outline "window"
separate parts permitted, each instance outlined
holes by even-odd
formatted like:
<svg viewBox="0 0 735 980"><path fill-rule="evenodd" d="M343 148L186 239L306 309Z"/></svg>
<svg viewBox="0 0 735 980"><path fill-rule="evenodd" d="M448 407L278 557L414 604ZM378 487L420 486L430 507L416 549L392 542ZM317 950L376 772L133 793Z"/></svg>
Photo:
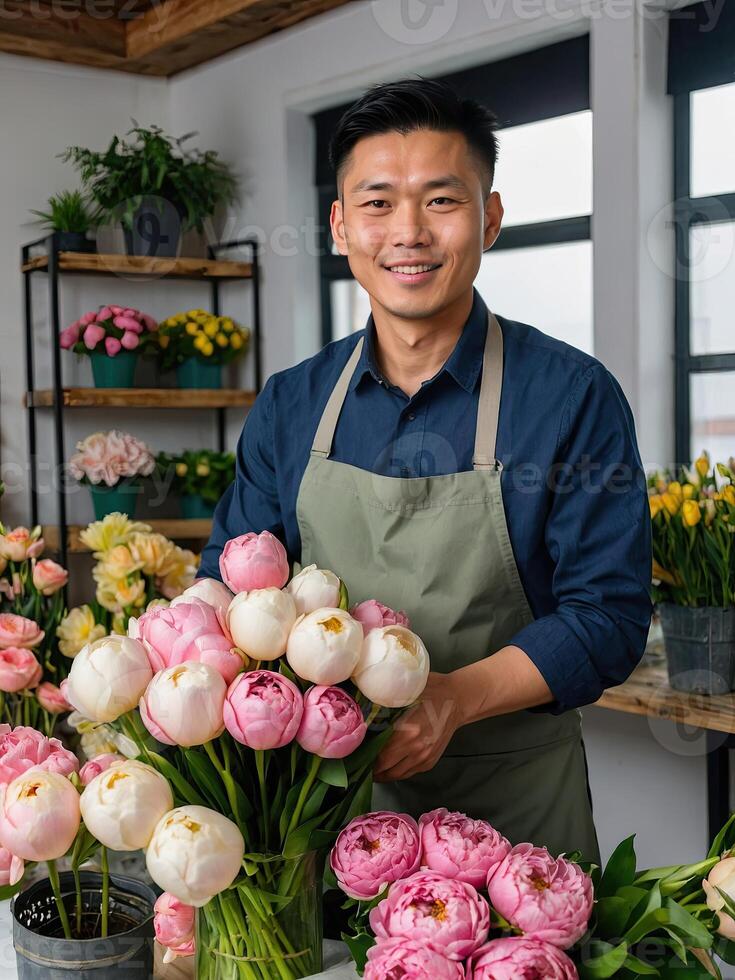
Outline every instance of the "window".
<svg viewBox="0 0 735 980"><path fill-rule="evenodd" d="M500 151L493 188L501 194L505 211L502 231L493 248L484 254L475 285L492 311L525 322L587 351L592 351L592 116L589 99L589 37L583 36L512 58L444 76L461 94L486 103L498 114ZM328 213L334 194L333 177L327 163L327 145L333 127L346 106L339 106L314 116L317 148L316 175L323 235L321 245L322 318L324 343L363 328L370 311L368 295L351 275L347 258L336 254L328 229Z"/></svg>
<svg viewBox="0 0 735 980"><path fill-rule="evenodd" d="M706 449L717 462L735 455L735 226L735 62L735 5L723 6L715 23L711 24L712 8L698 3L671 14L669 39L669 93L674 96L676 262L676 454L678 463L686 463Z"/></svg>

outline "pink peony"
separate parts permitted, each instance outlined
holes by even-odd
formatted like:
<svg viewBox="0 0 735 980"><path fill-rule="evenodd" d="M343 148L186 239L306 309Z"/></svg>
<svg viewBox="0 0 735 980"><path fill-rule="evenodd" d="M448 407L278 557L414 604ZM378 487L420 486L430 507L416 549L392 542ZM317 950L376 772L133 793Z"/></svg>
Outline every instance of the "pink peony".
<svg viewBox="0 0 735 980"><path fill-rule="evenodd" d="M273 587L281 589L286 583L289 576L289 564L285 549L279 540L267 530L259 534L249 532L227 541L220 556L219 565L223 581L235 593Z"/></svg>
<svg viewBox="0 0 735 980"><path fill-rule="evenodd" d="M224 726L237 741L255 750L263 750L279 748L293 741L301 721L303 710L303 698L297 686L283 675L269 670L257 670L240 674L233 682L228 690L224 706Z"/></svg>
<svg viewBox="0 0 735 980"><path fill-rule="evenodd" d="M318 685L310 688L304 696L304 711L296 740L305 751L326 759L342 759L353 753L364 740L367 728L361 709L350 695L341 688Z"/></svg>
<svg viewBox="0 0 735 980"><path fill-rule="evenodd" d="M0 847L0 887L3 888L17 884L23 876L25 868L24 860L14 855L4 847Z"/></svg>
<svg viewBox="0 0 735 980"><path fill-rule="evenodd" d="M193 660L207 664L219 670L227 684L231 683L243 666L242 656L222 630L215 609L207 603L196 599L187 603L181 603L168 607L156 606L129 624L129 634L143 641L154 673L174 665Z"/></svg>
<svg viewBox="0 0 735 980"><path fill-rule="evenodd" d="M340 833L330 855L330 864L341 889L349 896L358 900L371 900L381 893L384 888L403 878L411 876L419 867L420 851L419 827L409 815L385 811L378 811L353 819Z"/></svg>
<svg viewBox="0 0 735 980"><path fill-rule="evenodd" d="M42 667L33 653L28 649L16 647L10 647L0 650L0 691L7 693L13 693L38 686L42 676Z"/></svg>
<svg viewBox="0 0 735 980"><path fill-rule="evenodd" d="M561 949L568 949L585 934L593 905L593 887L591 879L578 865L561 857L555 860L545 848L535 847L528 842L514 846L500 864L490 873L487 885L491 905L512 925L522 930L527 938L549 943Z"/></svg>
<svg viewBox="0 0 735 980"><path fill-rule="evenodd" d="M67 776L78 770L79 764L77 759L57 738L48 738L32 728L20 726L13 729L8 725L0 725L0 786L5 785L31 768L37 768Z"/></svg>
<svg viewBox="0 0 735 980"><path fill-rule="evenodd" d="M49 559L43 559L34 564L32 576L34 587L45 596L49 596L57 592L66 585L68 578L68 571L57 563Z"/></svg>
<svg viewBox="0 0 735 980"><path fill-rule="evenodd" d="M421 867L438 872L450 878L455 878L468 883L479 889L483 889L490 871L495 868L511 849L511 844L487 822L468 818L465 814L448 812L444 807L423 815L419 821L422 849Z"/></svg>
<svg viewBox="0 0 735 980"><path fill-rule="evenodd" d="M59 342L62 349L71 349L79 341L80 327L79 321L77 321L61 331L59 335Z"/></svg>
<svg viewBox="0 0 735 980"><path fill-rule="evenodd" d="M387 896L369 914L370 927L378 940L401 937L415 940L453 960L464 960L486 941L489 933L490 913L487 901L470 885L458 880L448 879L437 873L420 871L392 885Z"/></svg>
<svg viewBox="0 0 735 980"><path fill-rule="evenodd" d="M105 338L105 329L99 323L90 323L85 328L82 338L85 345L89 350L94 350L97 345Z"/></svg>
<svg viewBox="0 0 735 980"><path fill-rule="evenodd" d="M23 647L30 649L41 643L45 634L34 621L22 616L11 613L0 613L0 649Z"/></svg>
<svg viewBox="0 0 735 980"><path fill-rule="evenodd" d="M80 780L83 786L86 786L95 778L115 763L125 761L125 757L116 753L104 753L93 758L84 764L79 771Z"/></svg>
<svg viewBox="0 0 735 980"><path fill-rule="evenodd" d="M423 942L400 938L383 940L368 951L364 980L389 980L389 978L401 978L401 980L465 980L465 970L461 963L449 959L425 946Z"/></svg>
<svg viewBox="0 0 735 980"><path fill-rule="evenodd" d="M81 480L85 478L95 485L103 482L109 486L114 486L122 477L149 476L155 467L155 459L146 445L129 433L114 429L107 432L96 432L77 443L76 451L69 460L69 469L75 479Z"/></svg>
<svg viewBox="0 0 735 980"><path fill-rule="evenodd" d="M386 626L400 625L410 628L409 620L404 612L397 612L374 599L369 599L355 605L351 611L351 615L362 624L364 633L367 634L371 629Z"/></svg>
<svg viewBox="0 0 735 980"><path fill-rule="evenodd" d="M154 906L154 927L156 938L159 944L166 948L164 963L169 963L177 956L191 956L195 951L195 917L196 913L194 907L185 904L168 892L164 892L157 900Z"/></svg>
<svg viewBox="0 0 735 980"><path fill-rule="evenodd" d="M43 682L38 687L35 693L38 701L43 709L52 714L58 714L71 711L72 707L66 700L60 688L49 682Z"/></svg>
<svg viewBox="0 0 735 980"><path fill-rule="evenodd" d="M199 577L185 591L171 600L171 606L183 603L198 600L205 602L215 609L219 623L227 636L228 632L226 625L227 611L234 596L225 584L214 578Z"/></svg>
<svg viewBox="0 0 735 980"><path fill-rule="evenodd" d="M24 860L37 862L54 860L66 854L74 841L80 825L80 810L79 793L69 779L58 773L34 769L17 777L2 790L0 805L0 844Z"/></svg>
<svg viewBox="0 0 735 980"><path fill-rule="evenodd" d="M105 349L108 356L113 357L119 353L122 347L119 339L112 336L107 336L105 339Z"/></svg>
<svg viewBox="0 0 735 980"><path fill-rule="evenodd" d="M121 346L130 351L136 349L139 345L139 339L136 333L127 329L120 339Z"/></svg>
<svg viewBox="0 0 735 980"><path fill-rule="evenodd" d="M85 326L96 321L98 317L98 313L91 311L82 315L79 319L78 324Z"/></svg>
<svg viewBox="0 0 735 980"><path fill-rule="evenodd" d="M467 980L556 980L577 980L578 973L574 964L567 955L551 944L531 940L526 937L514 936L491 941L477 951L468 965Z"/></svg>

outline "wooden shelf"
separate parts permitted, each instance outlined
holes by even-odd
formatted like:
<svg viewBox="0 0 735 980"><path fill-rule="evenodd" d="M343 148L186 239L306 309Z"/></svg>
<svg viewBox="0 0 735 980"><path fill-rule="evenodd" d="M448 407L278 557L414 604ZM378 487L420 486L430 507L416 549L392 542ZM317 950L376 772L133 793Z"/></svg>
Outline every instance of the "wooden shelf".
<svg viewBox="0 0 735 980"><path fill-rule="evenodd" d="M172 540L207 540L211 533L212 519L168 519L150 520L143 518L142 521L152 527L153 531L160 533ZM69 553L81 553L90 551L81 540L81 532L85 530L87 525L69 525L67 531L67 545ZM58 525L43 525L43 536L49 549L58 550L60 542Z"/></svg>
<svg viewBox="0 0 735 980"><path fill-rule="evenodd" d="M248 262L198 258L157 258L130 256L122 254L104 254L63 251L58 253L59 271L66 273L101 275L162 277L198 280L222 279L252 279L252 264ZM48 256L42 255L30 260L22 266L22 272L48 271Z"/></svg>
<svg viewBox="0 0 735 980"><path fill-rule="evenodd" d="M596 706L620 712L664 719L699 728L735 734L735 693L709 696L675 691L670 685L665 663L644 663L637 668L626 682L605 692Z"/></svg>
<svg viewBox="0 0 735 980"><path fill-rule="evenodd" d="M248 407L254 403L257 394L252 391L232 389L122 388L71 387L62 389L64 407L111 408L155 408L166 409ZM27 392L24 397L25 407L41 408L54 407L54 389L38 389L31 393Z"/></svg>

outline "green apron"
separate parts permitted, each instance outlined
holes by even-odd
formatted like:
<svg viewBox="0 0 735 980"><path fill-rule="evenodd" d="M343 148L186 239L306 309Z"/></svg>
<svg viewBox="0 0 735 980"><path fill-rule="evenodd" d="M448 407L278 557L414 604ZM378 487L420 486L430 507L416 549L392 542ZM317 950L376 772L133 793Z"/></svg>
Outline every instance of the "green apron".
<svg viewBox="0 0 735 980"><path fill-rule="evenodd" d="M488 318L472 471L408 479L382 476L329 458L336 424L365 339L359 340L324 409L297 498L297 515L302 544L301 562L344 573L352 603L372 598L405 612L430 653L432 671L446 673L484 658L506 645L518 631L533 620L512 551L501 494L501 463L494 457L503 373L503 335L495 316ZM580 849L585 859L600 860L592 814L580 714L576 709L559 715L524 710L475 722L458 730L434 769L405 780L376 785L373 806L416 815L443 805L488 821L514 843L530 841L558 853Z"/></svg>

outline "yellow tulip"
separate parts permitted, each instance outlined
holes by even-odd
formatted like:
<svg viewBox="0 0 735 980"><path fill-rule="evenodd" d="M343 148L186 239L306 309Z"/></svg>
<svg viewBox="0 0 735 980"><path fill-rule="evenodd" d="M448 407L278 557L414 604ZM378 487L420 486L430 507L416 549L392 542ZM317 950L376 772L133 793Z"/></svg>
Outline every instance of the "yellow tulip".
<svg viewBox="0 0 735 980"><path fill-rule="evenodd" d="M649 496L649 505L652 519L654 519L660 512L663 506L662 500L659 494Z"/></svg>
<svg viewBox="0 0 735 980"><path fill-rule="evenodd" d="M219 346L223 348L227 346L229 342L228 338L226 334L220 332L215 335L215 341Z"/></svg>
<svg viewBox="0 0 735 980"><path fill-rule="evenodd" d="M695 468L702 479L708 475L710 468L710 461L709 456L705 451L695 462Z"/></svg>
<svg viewBox="0 0 735 980"><path fill-rule="evenodd" d="M230 339L230 343L233 349L237 350L242 347L243 341L241 335L237 333L233 333Z"/></svg>
<svg viewBox="0 0 735 980"><path fill-rule="evenodd" d="M175 327L177 324L177 319L174 315L164 321L164 325L168 327Z"/></svg>
<svg viewBox="0 0 735 980"><path fill-rule="evenodd" d="M204 346L201 349L201 351L206 358L212 355L214 351L214 347L211 341L206 341Z"/></svg>
<svg viewBox="0 0 735 980"><path fill-rule="evenodd" d="M176 464L175 470L178 477L185 477L188 471L188 465L184 462L180 462Z"/></svg>
<svg viewBox="0 0 735 980"><path fill-rule="evenodd" d="M204 334L199 334L194 340L193 344L196 349L203 352L205 347L209 342Z"/></svg>
<svg viewBox="0 0 735 980"><path fill-rule="evenodd" d="M192 321L188 321L185 328L187 334L191 336L196 336L199 331L198 325Z"/></svg>
<svg viewBox="0 0 735 980"><path fill-rule="evenodd" d="M207 337L212 338L216 335L218 331L218 327L216 321L210 319L205 323L203 328L205 333Z"/></svg>
<svg viewBox="0 0 735 980"><path fill-rule="evenodd" d="M722 492L722 497L730 506L735 506L735 486L732 484L728 484L723 487Z"/></svg>
<svg viewBox="0 0 735 980"><path fill-rule="evenodd" d="M221 321L222 328L225 332L230 333L234 330L234 323L231 318L223 317Z"/></svg>
<svg viewBox="0 0 735 980"><path fill-rule="evenodd" d="M691 484L685 484L682 489L683 496L685 500L690 500L694 498L696 491L696 487Z"/></svg>
<svg viewBox="0 0 735 980"><path fill-rule="evenodd" d="M690 500L686 500L682 506L682 519L684 524L689 527L695 527L701 520L701 511L698 502Z"/></svg>
<svg viewBox="0 0 735 980"><path fill-rule="evenodd" d="M210 467L207 463L201 462L196 465L196 472L198 476L204 477L209 475L210 471Z"/></svg>
<svg viewBox="0 0 735 980"><path fill-rule="evenodd" d="M680 500L675 495L668 491L660 496L663 505L667 512L673 516L678 512Z"/></svg>
<svg viewBox="0 0 735 980"><path fill-rule="evenodd" d="M667 492L675 497L680 501L683 499L683 490L681 484L677 481L673 481L668 485Z"/></svg>

